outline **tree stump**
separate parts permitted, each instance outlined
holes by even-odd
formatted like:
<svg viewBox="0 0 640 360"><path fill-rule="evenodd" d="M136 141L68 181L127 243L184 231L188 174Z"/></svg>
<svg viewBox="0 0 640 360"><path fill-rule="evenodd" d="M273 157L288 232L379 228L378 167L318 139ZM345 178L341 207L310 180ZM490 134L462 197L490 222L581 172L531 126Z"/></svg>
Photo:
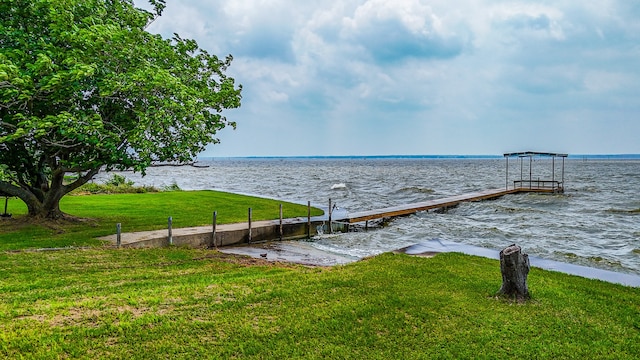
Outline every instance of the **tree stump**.
<svg viewBox="0 0 640 360"><path fill-rule="evenodd" d="M530 268L528 255L521 253L521 247L513 244L500 251L500 265L502 276L502 286L497 294L513 297L520 301L528 300L530 297L527 285L527 278Z"/></svg>

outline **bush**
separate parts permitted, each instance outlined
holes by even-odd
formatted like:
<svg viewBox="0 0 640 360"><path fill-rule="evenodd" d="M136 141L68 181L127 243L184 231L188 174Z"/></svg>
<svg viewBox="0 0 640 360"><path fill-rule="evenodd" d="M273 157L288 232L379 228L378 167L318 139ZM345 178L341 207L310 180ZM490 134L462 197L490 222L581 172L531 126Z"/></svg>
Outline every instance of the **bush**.
<svg viewBox="0 0 640 360"><path fill-rule="evenodd" d="M153 186L148 185L138 186L134 186L135 183L131 180L122 175L116 174L112 174L112 176L102 184L90 182L85 184L72 192L72 195L106 194L138 193L158 192L163 191L163 192L182 191L182 190L174 179L172 184L162 187L161 190Z"/></svg>
<svg viewBox="0 0 640 360"><path fill-rule="evenodd" d="M106 181L102 184L94 183L87 183L75 190L72 194L78 195L93 194L110 194L133 193L137 193L158 192L158 189L152 186L144 185L146 186L134 186L134 182L126 178L125 176L117 174L113 174L111 178Z"/></svg>
<svg viewBox="0 0 640 360"><path fill-rule="evenodd" d="M165 186L162 189L162 191L182 191L182 190L178 185L175 180L174 180L172 184Z"/></svg>
<svg viewBox="0 0 640 360"><path fill-rule="evenodd" d="M111 178L105 182L105 185L111 185L116 187L123 186L131 187L134 185L134 181L128 180L125 176L117 174L113 174Z"/></svg>

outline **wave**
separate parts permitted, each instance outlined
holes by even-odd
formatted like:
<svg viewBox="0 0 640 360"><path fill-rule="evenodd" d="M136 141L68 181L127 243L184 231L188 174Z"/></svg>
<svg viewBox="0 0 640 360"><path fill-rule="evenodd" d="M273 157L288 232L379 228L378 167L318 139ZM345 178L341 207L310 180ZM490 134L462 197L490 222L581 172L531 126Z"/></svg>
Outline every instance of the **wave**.
<svg viewBox="0 0 640 360"><path fill-rule="evenodd" d="M640 215L640 208L638 209L634 209L630 210L626 209L619 209L611 208L606 210L606 212L612 213L623 214Z"/></svg>
<svg viewBox="0 0 640 360"><path fill-rule="evenodd" d="M405 187L398 190L397 193L406 193L404 192L413 193L423 193L430 194L435 193L435 190L428 188L423 188L415 186L411 186L409 187Z"/></svg>
<svg viewBox="0 0 640 360"><path fill-rule="evenodd" d="M590 193L597 193L601 192L600 188L599 188L595 186L583 186L583 187L572 189L572 190L581 193L579 192Z"/></svg>

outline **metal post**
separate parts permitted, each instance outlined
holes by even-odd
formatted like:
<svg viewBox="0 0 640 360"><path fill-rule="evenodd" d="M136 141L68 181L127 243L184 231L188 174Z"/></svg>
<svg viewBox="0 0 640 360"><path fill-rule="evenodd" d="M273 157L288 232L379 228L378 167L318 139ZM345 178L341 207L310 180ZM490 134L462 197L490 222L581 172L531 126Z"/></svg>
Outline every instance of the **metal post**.
<svg viewBox="0 0 640 360"><path fill-rule="evenodd" d="M555 156L553 156L552 159L552 189L555 193Z"/></svg>
<svg viewBox="0 0 640 360"><path fill-rule="evenodd" d="M529 189L532 189L532 162L533 156L529 156L530 160L530 170Z"/></svg>
<svg viewBox="0 0 640 360"><path fill-rule="evenodd" d="M252 209L250 208L248 208L248 242L251 243L252 239Z"/></svg>
<svg viewBox="0 0 640 360"><path fill-rule="evenodd" d="M213 213L212 232L212 242L215 248L217 248L216 238L217 218L217 211L214 211Z"/></svg>
<svg viewBox="0 0 640 360"><path fill-rule="evenodd" d="M310 238L311 220L311 205L309 200L308 202L308 207L307 205L308 210L307 223L307 238Z"/></svg>
<svg viewBox="0 0 640 360"><path fill-rule="evenodd" d="M523 182L522 184L523 180L523 157L520 157L521 172L520 183L520 187L523 187Z"/></svg>
<svg viewBox="0 0 640 360"><path fill-rule="evenodd" d="M510 157L506 156L506 171L505 182L506 190L508 190L508 177L509 165L509 158Z"/></svg>
<svg viewBox="0 0 640 360"><path fill-rule="evenodd" d="M169 217L168 220L168 235L169 245L173 245L172 228L172 217Z"/></svg>
<svg viewBox="0 0 640 360"><path fill-rule="evenodd" d="M116 244L119 249L121 246L121 223L117 223L116 226Z"/></svg>
<svg viewBox="0 0 640 360"><path fill-rule="evenodd" d="M329 204L328 221L328 233L331 234L332 232L332 201L333 200L329 199Z"/></svg>
<svg viewBox="0 0 640 360"><path fill-rule="evenodd" d="M4 214L5 216L9 214L7 214L8 206L8 197L5 197L5 203Z"/></svg>
<svg viewBox="0 0 640 360"><path fill-rule="evenodd" d="M564 182L564 178L565 162L565 157L563 157L562 160L562 181L563 193L564 191L564 186L565 186Z"/></svg>
<svg viewBox="0 0 640 360"><path fill-rule="evenodd" d="M282 240L283 238L283 206L281 203L279 206L279 239Z"/></svg>

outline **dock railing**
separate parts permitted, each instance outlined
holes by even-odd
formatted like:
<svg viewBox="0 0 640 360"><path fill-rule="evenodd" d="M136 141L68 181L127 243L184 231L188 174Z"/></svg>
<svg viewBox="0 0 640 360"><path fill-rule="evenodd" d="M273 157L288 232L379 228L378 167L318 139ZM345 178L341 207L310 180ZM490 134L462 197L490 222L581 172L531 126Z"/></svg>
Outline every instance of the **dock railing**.
<svg viewBox="0 0 640 360"><path fill-rule="evenodd" d="M559 181L551 180L544 180L539 179L535 180L514 180L514 189L518 189L539 190L544 191L563 192L563 182Z"/></svg>

